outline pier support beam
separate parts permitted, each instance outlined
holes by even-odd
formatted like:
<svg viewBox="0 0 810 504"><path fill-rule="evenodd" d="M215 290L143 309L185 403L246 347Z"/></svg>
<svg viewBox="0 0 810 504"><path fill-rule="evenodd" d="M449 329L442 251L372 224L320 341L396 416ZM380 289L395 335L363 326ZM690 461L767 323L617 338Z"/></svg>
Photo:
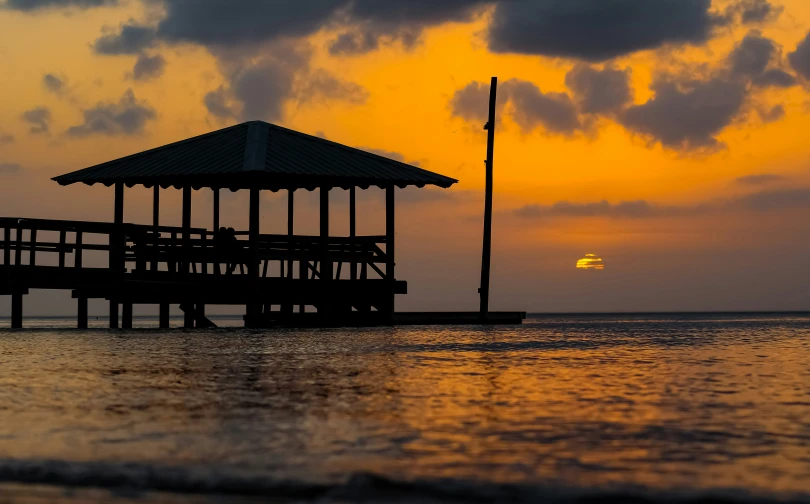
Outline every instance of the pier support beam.
<svg viewBox="0 0 810 504"><path fill-rule="evenodd" d="M121 324L123 329L132 329L133 308L133 304L130 302L123 302L122 305L122 319Z"/></svg>
<svg viewBox="0 0 810 504"><path fill-rule="evenodd" d="M21 329L23 326L23 293L18 292L12 294L11 307L11 329Z"/></svg>
<svg viewBox="0 0 810 504"><path fill-rule="evenodd" d="M205 314L206 306L205 304L200 303L195 306L196 318L195 323L196 327L202 327L200 321L206 318Z"/></svg>
<svg viewBox="0 0 810 504"><path fill-rule="evenodd" d="M82 329L86 329L88 326L88 297L77 297L77 328Z"/></svg>
<svg viewBox="0 0 810 504"><path fill-rule="evenodd" d="M109 329L117 329L119 326L118 302L115 300L109 300Z"/></svg>
<svg viewBox="0 0 810 504"><path fill-rule="evenodd" d="M170 327L169 304L167 303L161 303L159 306L159 328L166 329Z"/></svg>

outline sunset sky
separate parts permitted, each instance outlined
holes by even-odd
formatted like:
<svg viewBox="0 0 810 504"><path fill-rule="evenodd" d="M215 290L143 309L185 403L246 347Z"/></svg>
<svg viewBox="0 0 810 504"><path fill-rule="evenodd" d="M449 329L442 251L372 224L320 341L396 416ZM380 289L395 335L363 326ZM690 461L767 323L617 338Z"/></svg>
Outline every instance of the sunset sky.
<svg viewBox="0 0 810 504"><path fill-rule="evenodd" d="M496 145L492 309L544 311L810 310L810 97L810 3L806 0L203 0L0 0L0 215L112 220L112 188L59 185L49 180L53 176L248 120L260 119L409 162L461 180L454 188L399 191L397 276L409 282L410 295L399 298L397 309L476 309L480 258L486 133L484 129L490 76L499 76L499 121ZM360 197L360 232L377 233L382 225L383 192L372 188ZM263 231L282 231L287 220L284 195L267 193L262 206ZM126 219L150 222L150 192L141 188L127 191ZM305 232L316 233L317 196L300 196L296 225ZM58 313L74 309L65 293L42 295L40 306L25 305L29 313ZM224 200L230 226L246 228L247 195L234 194ZM194 193L194 224L210 224L210 190ZM179 191L167 190L162 224L179 225ZM345 192L335 191L333 233L345 232L347 215ZM604 270L575 268L587 253L602 257Z"/></svg>

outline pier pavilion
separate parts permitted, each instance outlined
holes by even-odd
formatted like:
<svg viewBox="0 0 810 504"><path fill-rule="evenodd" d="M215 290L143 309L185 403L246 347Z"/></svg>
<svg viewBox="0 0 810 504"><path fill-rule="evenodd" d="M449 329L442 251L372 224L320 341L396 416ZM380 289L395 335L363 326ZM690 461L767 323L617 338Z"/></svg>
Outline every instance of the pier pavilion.
<svg viewBox="0 0 810 504"><path fill-rule="evenodd" d="M0 294L12 297L12 327L22 327L24 295L31 289L70 289L78 304L78 327L86 327L88 299L109 300L110 327L131 327L133 304L160 305L160 327L169 327L169 305L179 305L185 316L184 327L212 326L205 314L206 305L244 305L247 327L282 325L372 325L393 323L396 295L407 293L407 283L395 277L395 189L408 186L449 188L457 180L374 154L260 121L248 122L53 178L58 184L101 184L114 188L113 222L101 222L0 218L2 261L0 268ZM385 235L360 237L356 232L356 190L374 186L385 190ZM232 233L220 233L219 195L221 190L249 191L249 227ZM260 233L260 192L270 190L288 192L287 233L282 235ZM297 235L293 225L295 191L301 189L320 192L320 235L314 236ZM125 189L138 185L153 189L153 225L137 225L124 221ZM349 236L329 236L329 192L335 188L349 190ZM182 226L176 227L159 226L160 190L170 188L182 190ZM212 230L191 227L193 190L213 190ZM82 256L89 250L107 255L107 265L87 265Z"/></svg>

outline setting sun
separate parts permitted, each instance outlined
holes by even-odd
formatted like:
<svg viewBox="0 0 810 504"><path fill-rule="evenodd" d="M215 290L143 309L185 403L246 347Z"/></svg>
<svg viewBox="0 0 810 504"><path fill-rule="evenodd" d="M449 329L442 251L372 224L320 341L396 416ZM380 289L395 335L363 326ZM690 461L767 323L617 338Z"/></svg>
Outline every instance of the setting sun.
<svg viewBox="0 0 810 504"><path fill-rule="evenodd" d="M583 258L579 259L576 266L577 269L592 270L604 270L605 266L602 259L595 254L586 254Z"/></svg>

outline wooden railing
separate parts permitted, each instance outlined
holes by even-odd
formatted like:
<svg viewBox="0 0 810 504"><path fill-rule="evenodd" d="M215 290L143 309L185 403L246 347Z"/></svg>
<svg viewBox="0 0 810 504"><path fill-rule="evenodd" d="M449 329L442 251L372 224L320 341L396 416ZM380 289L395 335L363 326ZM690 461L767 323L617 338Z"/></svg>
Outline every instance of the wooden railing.
<svg viewBox="0 0 810 504"><path fill-rule="evenodd" d="M229 238L204 229L128 224L117 226L111 223L15 218L0 218L2 266L32 266L43 265L80 270L87 267L86 251L102 252L107 258L106 265L102 261L93 267L107 267L114 271L128 271L136 275L152 275L163 274L182 275L195 274L234 275L245 274L251 261L258 259L260 276L266 277L270 274L269 265L278 263L278 276L289 278L321 278L324 264L334 265L333 278L340 278L345 264L352 279L366 279L371 275L386 278L385 236L329 237L326 241L317 236L262 235L253 249L247 238L248 232L236 232ZM295 275L296 262L299 269Z"/></svg>

